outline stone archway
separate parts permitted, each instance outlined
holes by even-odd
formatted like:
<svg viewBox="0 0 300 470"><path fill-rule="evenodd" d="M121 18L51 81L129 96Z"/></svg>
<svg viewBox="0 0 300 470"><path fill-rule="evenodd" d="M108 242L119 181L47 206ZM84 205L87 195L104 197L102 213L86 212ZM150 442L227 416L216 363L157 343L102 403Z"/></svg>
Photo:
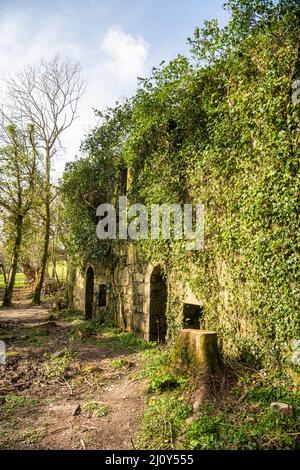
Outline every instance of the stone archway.
<svg viewBox="0 0 300 470"><path fill-rule="evenodd" d="M88 267L86 274L86 279L85 300L85 319L87 320L92 319L93 314L94 294L94 271L92 267Z"/></svg>
<svg viewBox="0 0 300 470"><path fill-rule="evenodd" d="M165 342L167 331L167 320L166 316L168 292L167 285L166 277L164 272L160 266L156 266L153 270L150 279L150 294L149 317L149 341L156 341L160 343Z"/></svg>

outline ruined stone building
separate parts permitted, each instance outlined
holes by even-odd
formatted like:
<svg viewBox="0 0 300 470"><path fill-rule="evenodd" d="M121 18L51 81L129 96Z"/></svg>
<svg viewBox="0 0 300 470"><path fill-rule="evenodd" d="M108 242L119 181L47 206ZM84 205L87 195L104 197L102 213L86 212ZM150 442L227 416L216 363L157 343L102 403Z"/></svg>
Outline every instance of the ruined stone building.
<svg viewBox="0 0 300 470"><path fill-rule="evenodd" d="M210 329L218 332L227 327L226 341L219 334L222 350L232 356L238 356L238 350L232 340L249 336L257 337L255 322L237 316L230 305L227 284L230 279L224 259L217 259L215 273L218 280L215 297L217 301L214 308L209 310L213 315L208 316L207 299L196 295L192 284L199 266L194 266L187 254L185 269L180 268L176 269L165 261L157 261L157 257L145 258L138 242L127 240L115 245L116 240L112 240L110 247L102 261L91 261L77 268L73 286L73 306L83 313L86 319L95 319L118 326L125 331L131 332L147 341L157 341L162 343L174 339L179 328ZM100 203L105 202L98 198L97 192L93 191L84 201L93 208L93 215ZM127 178L124 192L124 182L119 186L110 202L115 205L117 196L128 192L128 185L133 183L131 178ZM195 259L197 260L199 252L195 251ZM95 239L97 222L95 220Z"/></svg>
<svg viewBox="0 0 300 470"><path fill-rule="evenodd" d="M77 267L73 292L73 303L75 308L84 313L86 319L97 318L101 321L105 322L109 321L127 331L132 332L147 341L157 341L162 343L171 338L176 328L181 327L199 328L203 319L203 306L201 302L193 293L187 282L183 282L175 275L161 263L145 261L137 245L128 240L122 246L113 262L109 254L103 263L89 263L81 269ZM127 194L132 183L132 175L121 174L121 181L116 190L119 195ZM84 198L86 203L96 209L100 201L95 191ZM116 204L116 194L110 203Z"/></svg>
<svg viewBox="0 0 300 470"><path fill-rule="evenodd" d="M74 306L85 314L86 319L98 318L104 321L106 316L110 316L115 324L126 330L134 333L146 340L164 342L168 335L169 323L195 328L199 328L203 310L201 303L193 294L189 286L178 283L167 274L163 266L144 262L140 260L138 250L134 247L128 247L125 264L118 266L113 270L100 265L89 264L84 271L77 270L76 279L73 296ZM170 310L170 299L177 299L176 316L172 317Z"/></svg>

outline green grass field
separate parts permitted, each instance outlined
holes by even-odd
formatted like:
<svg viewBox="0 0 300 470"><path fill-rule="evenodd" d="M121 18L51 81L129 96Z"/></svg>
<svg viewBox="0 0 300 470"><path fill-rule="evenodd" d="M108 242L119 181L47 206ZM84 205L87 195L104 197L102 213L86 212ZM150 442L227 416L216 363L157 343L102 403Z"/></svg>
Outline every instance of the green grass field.
<svg viewBox="0 0 300 470"><path fill-rule="evenodd" d="M59 280L62 281L67 279L67 265L66 261L60 261L56 263L56 269L57 275ZM52 277L53 271L53 263L50 261L48 264L48 276L51 277Z"/></svg>
<svg viewBox="0 0 300 470"><path fill-rule="evenodd" d="M56 268L57 274L60 281L66 280L67 278L67 265L65 261L62 261L57 263ZM25 284L25 275L22 273L17 273L16 276L15 283L15 287L23 287ZM51 261L50 263L49 261L48 268L48 275L51 279L53 270ZM5 287L4 278L2 274L0 274L0 288L4 288Z"/></svg>
<svg viewBox="0 0 300 470"><path fill-rule="evenodd" d="M17 273L16 276L15 282L14 286L17 287L23 287L25 284L25 275L22 273ZM2 274L0 276L0 288L4 288L5 287L4 278Z"/></svg>

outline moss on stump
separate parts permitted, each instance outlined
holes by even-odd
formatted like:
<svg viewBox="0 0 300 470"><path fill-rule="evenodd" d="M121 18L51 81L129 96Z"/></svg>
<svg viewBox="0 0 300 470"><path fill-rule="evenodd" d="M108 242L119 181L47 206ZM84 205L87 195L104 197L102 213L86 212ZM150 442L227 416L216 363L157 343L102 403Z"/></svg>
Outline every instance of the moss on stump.
<svg viewBox="0 0 300 470"><path fill-rule="evenodd" d="M199 371L200 373L214 374L219 372L222 367L222 363L218 348L217 339L217 333L212 331L192 329L181 329L179 332L175 345L173 355L174 360L182 366L186 368L191 369L195 372Z"/></svg>

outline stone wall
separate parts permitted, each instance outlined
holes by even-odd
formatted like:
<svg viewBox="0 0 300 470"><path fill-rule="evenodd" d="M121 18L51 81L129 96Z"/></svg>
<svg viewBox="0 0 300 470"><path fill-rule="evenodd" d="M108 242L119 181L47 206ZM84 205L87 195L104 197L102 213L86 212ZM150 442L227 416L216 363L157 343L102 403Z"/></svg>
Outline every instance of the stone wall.
<svg viewBox="0 0 300 470"><path fill-rule="evenodd" d="M104 321L110 321L125 330L133 333L148 341L150 337L151 324L153 329L151 308L155 307L155 302L151 301L151 283L153 284L152 274L156 266L150 263L146 263L139 258L138 253L135 247L129 246L123 262L118 264L113 272L99 265L90 265L94 271L94 301L93 316ZM168 327L167 338L171 338L175 329L183 325L183 307L185 303L196 305L202 305L187 285L178 280L174 274L165 272L163 265L160 269L166 273L166 320ZM83 312L85 311L86 280L85 278L88 265L84 271L77 270L73 298L74 307ZM107 306L103 307L98 307L99 284L105 284L107 289ZM155 295L152 289L152 296Z"/></svg>
<svg viewBox="0 0 300 470"><path fill-rule="evenodd" d="M100 266L96 265L89 264L84 271L78 268L77 267L76 273L76 277L73 292L73 304L75 308L85 314L86 294L86 272L89 266L93 269L94 273L94 281L93 304L93 317L102 317L106 312L106 307L99 307L98 304L99 289L100 285L107 285L107 304L110 296L111 291L110 282L110 277L108 272Z"/></svg>

